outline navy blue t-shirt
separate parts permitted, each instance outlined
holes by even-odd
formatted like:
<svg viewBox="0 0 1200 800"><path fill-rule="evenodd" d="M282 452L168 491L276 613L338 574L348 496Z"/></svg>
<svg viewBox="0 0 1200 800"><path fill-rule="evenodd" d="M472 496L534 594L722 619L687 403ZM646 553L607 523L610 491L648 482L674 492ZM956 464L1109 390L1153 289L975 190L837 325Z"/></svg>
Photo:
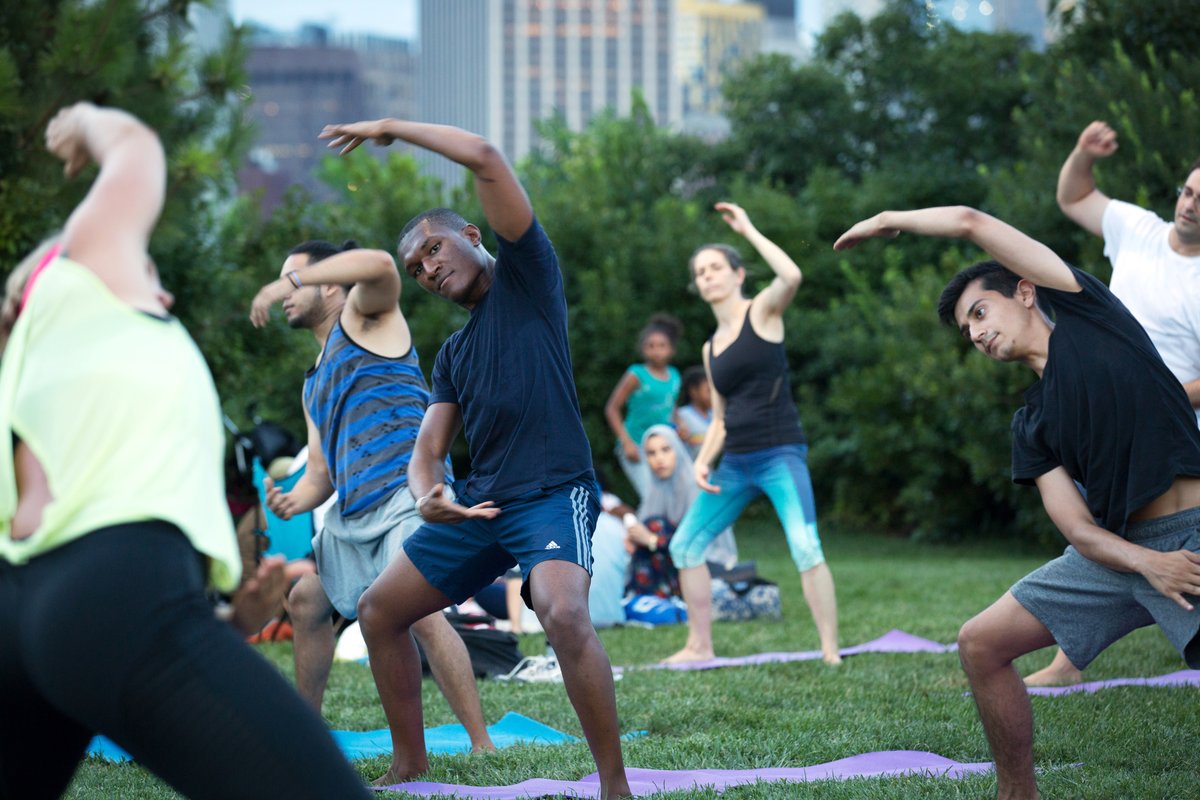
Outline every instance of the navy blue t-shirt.
<svg viewBox="0 0 1200 800"><path fill-rule="evenodd" d="M1101 527L1122 536L1129 516L1166 491L1178 476L1200 476L1200 431L1182 385L1165 366L1141 325L1101 281L1086 273L1072 269L1082 291L1071 292L1038 287L1038 294L1048 298L1056 317L1043 374L1025 393L1026 404L1013 415L1013 481L1026 484L1060 466L1085 489L1087 505Z"/></svg>
<svg viewBox="0 0 1200 800"><path fill-rule="evenodd" d="M492 285L473 310L467 324L448 339L438 353L433 370L430 403L455 403L460 407L472 465L466 488L473 501L501 501L579 480L593 480L590 449L581 418L567 336L567 309L557 254L537 219L517 242L508 242L500 237Z"/></svg>

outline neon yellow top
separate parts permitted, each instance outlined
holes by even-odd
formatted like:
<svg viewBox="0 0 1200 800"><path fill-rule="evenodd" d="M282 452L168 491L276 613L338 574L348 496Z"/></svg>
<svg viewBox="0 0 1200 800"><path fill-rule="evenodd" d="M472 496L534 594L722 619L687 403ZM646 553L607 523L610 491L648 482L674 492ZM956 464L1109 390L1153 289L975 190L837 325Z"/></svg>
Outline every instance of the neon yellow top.
<svg viewBox="0 0 1200 800"><path fill-rule="evenodd" d="M0 362L0 423L9 430L0 431L0 558L17 565L102 527L158 519L178 526L196 550L211 558L210 581L221 590L231 591L240 580L241 564L231 518L223 494L223 434L216 390L204 359L177 319L158 319L123 303L87 268L60 256L41 273L15 325ZM53 500L46 506L40 526L29 538L11 539L11 522L17 505L12 433L23 440L44 468Z"/></svg>

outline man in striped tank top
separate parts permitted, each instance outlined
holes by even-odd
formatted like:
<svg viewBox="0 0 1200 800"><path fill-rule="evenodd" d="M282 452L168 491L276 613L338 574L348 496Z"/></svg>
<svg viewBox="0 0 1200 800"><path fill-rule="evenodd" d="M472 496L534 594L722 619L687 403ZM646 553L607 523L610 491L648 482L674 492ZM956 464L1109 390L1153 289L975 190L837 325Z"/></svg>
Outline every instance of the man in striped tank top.
<svg viewBox="0 0 1200 800"><path fill-rule="evenodd" d="M283 520L318 507L337 491L337 499L312 542L319 574L302 577L288 597L293 620L297 691L320 712L334 651L333 611L354 620L360 596L401 549L401 544L422 522L408 485L408 465L429 397L408 324L399 306L401 280L393 258L386 251L361 249L349 241L340 248L324 241L307 241L293 248L283 265L280 278L262 288L252 304L251 318L256 326L265 325L271 306L280 302L290 327L311 329L323 351L306 376L303 394L309 453L305 474L288 493L268 483L267 506ZM486 729L466 646L439 610L411 626L427 654L434 675L457 717L468 731L474 751L495 749ZM388 692L380 690L389 719ZM387 678L376 672L376 683Z"/></svg>

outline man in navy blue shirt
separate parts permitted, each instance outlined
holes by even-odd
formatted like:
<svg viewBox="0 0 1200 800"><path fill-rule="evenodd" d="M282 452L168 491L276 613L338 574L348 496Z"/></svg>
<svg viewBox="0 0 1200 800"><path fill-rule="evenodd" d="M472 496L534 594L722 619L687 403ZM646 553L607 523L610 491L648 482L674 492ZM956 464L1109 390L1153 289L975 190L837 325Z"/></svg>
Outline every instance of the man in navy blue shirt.
<svg viewBox="0 0 1200 800"><path fill-rule="evenodd" d="M394 560L359 601L359 617L375 674L393 697L385 699L395 750L392 767L381 781L389 784L427 770L420 710L420 668L409 627L423 616L468 597L517 563L524 578L523 594L539 618L560 662L563 680L599 770L603 799L631 794L623 769L611 665L590 621L587 602L591 568L591 538L599 508L599 493L578 405L567 338L567 310L557 255L535 216L526 193L502 154L484 138L454 127L387 119L326 127L321 135L345 154L368 139L383 146L399 139L442 155L472 171L483 212L499 243L496 257L485 250L480 229L449 209L434 209L416 216L402 231L397 250L405 269L422 287L471 311L469 322L445 342L434 365L431 397L408 470L409 485L426 524L405 542L404 553ZM441 466L459 429L465 429L473 467L468 477L448 490Z"/></svg>

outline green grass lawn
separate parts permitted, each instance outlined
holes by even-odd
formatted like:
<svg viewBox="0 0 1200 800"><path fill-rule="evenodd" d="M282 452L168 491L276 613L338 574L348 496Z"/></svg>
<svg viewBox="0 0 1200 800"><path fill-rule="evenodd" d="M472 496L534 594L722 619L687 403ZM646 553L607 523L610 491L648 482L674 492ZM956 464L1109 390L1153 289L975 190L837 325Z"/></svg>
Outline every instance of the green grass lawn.
<svg viewBox="0 0 1200 800"><path fill-rule="evenodd" d="M635 670L616 685L622 730L648 733L625 744L627 765L662 769L803 766L885 749L927 750L963 762L990 760L986 745L955 654L863 654L830 669L818 661L684 673ZM1195 747L1200 729L1200 692L1194 689L1120 688L1094 694L1034 699L1036 757L1043 796L1055 798L1200 798L1200 768ZM1047 557L999 544L939 546L863 534L824 531L826 553L838 587L842 645L858 644L896 628L942 642L953 642L960 624ZM773 650L817 650L817 637L777 523L759 510L736 527L742 557L758 560L759 572L781 585L783 620L716 624L714 633L718 655L737 655ZM595 770L585 745L514 747L487 756L438 756L431 759L430 780L485 785L514 783L534 777L574 780ZM727 798L908 798L983 797L995 794L993 775L954 780L876 779L797 785L765 784L729 790ZM582 733L561 685L511 685L486 680L479 685L485 716L491 722L512 709L576 736ZM1086 671L1088 679L1160 674L1184 668L1180 658L1156 629L1144 629L1115 644ZM386 726L367 667L337 664L326 697L326 718L332 727L365 730ZM73 798L173 798L177 796L139 767L86 761L67 795ZM614 664L648 664L680 648L687 632L681 625L663 628L606 630L600 633ZM426 726L456 722L445 701L427 679L424 692ZM290 644L277 644L262 650L286 675L291 675ZM384 772L386 758L355 762L365 779ZM1032 655L1019 665L1025 673L1049 661L1050 650ZM529 655L543 650L541 637L525 637L520 645ZM713 792L676 792L664 798L714 798Z"/></svg>

